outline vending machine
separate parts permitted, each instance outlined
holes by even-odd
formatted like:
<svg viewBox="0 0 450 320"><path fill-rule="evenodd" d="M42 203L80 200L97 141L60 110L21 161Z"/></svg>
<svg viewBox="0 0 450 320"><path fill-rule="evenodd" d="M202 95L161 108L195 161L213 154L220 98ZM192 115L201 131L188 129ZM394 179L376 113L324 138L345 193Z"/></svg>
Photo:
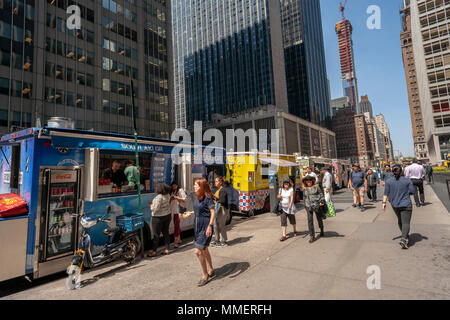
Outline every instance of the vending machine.
<svg viewBox="0 0 450 320"><path fill-rule="evenodd" d="M77 240L79 220L79 207L81 172L81 168L69 168L65 167L58 169L43 169L41 173L42 181L42 203L39 249L39 273L41 277L43 273L51 272L58 264L67 265L67 260L72 256L78 245ZM60 263L54 260L61 259Z"/></svg>

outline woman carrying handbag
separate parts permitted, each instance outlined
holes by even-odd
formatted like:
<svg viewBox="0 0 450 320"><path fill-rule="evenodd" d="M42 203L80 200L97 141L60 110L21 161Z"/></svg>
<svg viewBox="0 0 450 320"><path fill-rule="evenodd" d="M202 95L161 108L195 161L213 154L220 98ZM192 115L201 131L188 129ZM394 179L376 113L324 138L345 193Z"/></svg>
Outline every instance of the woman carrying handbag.
<svg viewBox="0 0 450 320"><path fill-rule="evenodd" d="M295 238L297 236L296 225L295 213L294 198L294 191L291 185L291 181L288 179L284 179L282 188L279 190L278 199L280 200L278 208L282 210L279 212L281 219L282 236L280 240L282 242L287 240L286 232L287 228L287 220L289 219L290 224L293 226L293 233Z"/></svg>
<svg viewBox="0 0 450 320"><path fill-rule="evenodd" d="M323 193L319 185L315 184L316 180L310 176L306 176L303 180L305 206L307 211L308 223L310 238L309 242L312 243L316 240L314 226L314 213L315 213L318 223L320 230L321 230L320 235L322 238L324 235L323 215L322 211L325 206L325 198Z"/></svg>

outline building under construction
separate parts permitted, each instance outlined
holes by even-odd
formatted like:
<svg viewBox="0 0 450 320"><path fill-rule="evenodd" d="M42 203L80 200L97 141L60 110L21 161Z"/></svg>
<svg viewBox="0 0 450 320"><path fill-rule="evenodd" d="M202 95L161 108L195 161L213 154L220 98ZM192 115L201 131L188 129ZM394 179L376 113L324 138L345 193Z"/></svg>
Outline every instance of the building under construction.
<svg viewBox="0 0 450 320"><path fill-rule="evenodd" d="M336 33L338 37L340 61L341 65L342 83L344 91L344 96L348 96L351 107L358 115L360 113L359 106L359 99L357 81L355 70L355 63L353 46L352 35L353 28L349 20L346 19L344 14L345 4L340 6L340 9L342 13L342 20L336 23Z"/></svg>

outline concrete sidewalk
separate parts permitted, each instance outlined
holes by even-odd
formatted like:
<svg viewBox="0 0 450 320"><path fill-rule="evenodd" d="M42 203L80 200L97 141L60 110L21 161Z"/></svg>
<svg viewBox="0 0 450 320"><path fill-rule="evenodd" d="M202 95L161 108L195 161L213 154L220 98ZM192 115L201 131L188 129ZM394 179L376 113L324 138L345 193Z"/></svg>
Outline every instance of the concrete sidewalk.
<svg viewBox="0 0 450 320"><path fill-rule="evenodd" d="M351 202L338 204L347 209L338 213L338 217L325 220L326 236L312 244L308 243L306 214L303 209L296 217L300 235L283 243L279 241L281 231L279 218L267 214L248 219L235 218L229 232L230 246L225 248L211 248L213 263L216 268L217 278L201 289L195 285L202 275L191 242L167 257L141 260L138 264L127 266L120 262L87 272L82 275L83 287L76 291L67 291L64 278L5 297L7 299L183 299L191 300L212 299L444 299L450 299L450 216L429 186L425 186L427 206L414 209L411 233L411 249L401 250L396 237L400 236L395 215L390 207L385 213L381 209L381 202L370 205L365 213L351 207ZM374 265L380 268L381 290L371 290L367 289L367 268ZM348 192L343 190L343 195L335 200L345 197L349 198Z"/></svg>

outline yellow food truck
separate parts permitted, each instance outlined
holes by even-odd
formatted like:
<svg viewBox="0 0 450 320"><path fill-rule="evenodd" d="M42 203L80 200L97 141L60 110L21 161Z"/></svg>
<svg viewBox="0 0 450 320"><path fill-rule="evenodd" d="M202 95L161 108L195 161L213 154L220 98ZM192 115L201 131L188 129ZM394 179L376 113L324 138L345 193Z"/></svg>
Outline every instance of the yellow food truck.
<svg viewBox="0 0 450 320"><path fill-rule="evenodd" d="M279 183L288 178L294 183L300 182L300 177L297 164L293 155L288 155L253 152L243 152L241 153L227 153L227 181L230 181L234 189L238 191L239 195L239 212L250 216L260 212L269 212L271 207L270 202L269 170L275 168Z"/></svg>

